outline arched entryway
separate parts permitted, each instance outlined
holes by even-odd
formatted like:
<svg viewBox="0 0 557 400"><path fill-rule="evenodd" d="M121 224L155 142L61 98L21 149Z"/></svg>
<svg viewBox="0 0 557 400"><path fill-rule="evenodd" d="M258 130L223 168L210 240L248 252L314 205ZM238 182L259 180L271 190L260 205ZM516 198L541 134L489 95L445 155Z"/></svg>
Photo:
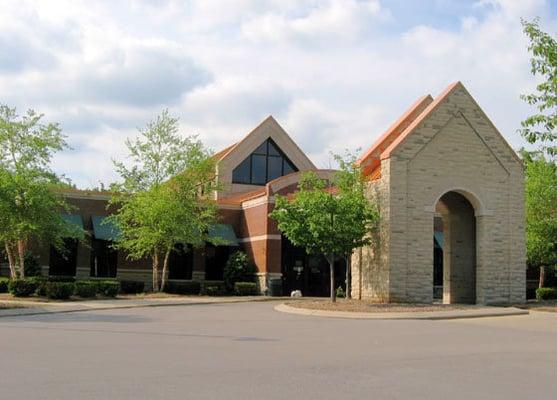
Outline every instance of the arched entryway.
<svg viewBox="0 0 557 400"><path fill-rule="evenodd" d="M453 190L442 195L437 202L435 209L433 246L434 257L433 270L434 298L441 299L445 304L458 303L476 303L476 221L474 207L466 196Z"/></svg>

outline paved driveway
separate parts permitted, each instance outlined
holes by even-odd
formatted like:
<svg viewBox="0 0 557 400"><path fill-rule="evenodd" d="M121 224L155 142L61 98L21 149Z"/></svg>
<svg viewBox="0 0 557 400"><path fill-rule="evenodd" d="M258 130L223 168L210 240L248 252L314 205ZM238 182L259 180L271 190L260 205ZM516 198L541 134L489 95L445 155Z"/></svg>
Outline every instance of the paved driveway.
<svg viewBox="0 0 557 400"><path fill-rule="evenodd" d="M331 319L284 314L273 311L274 303L246 303L241 304L184 306L100 311L0 319L0 396L2 400L25 399L340 399L555 399L557 395L557 314L538 313L527 316L450 321L383 321Z"/></svg>

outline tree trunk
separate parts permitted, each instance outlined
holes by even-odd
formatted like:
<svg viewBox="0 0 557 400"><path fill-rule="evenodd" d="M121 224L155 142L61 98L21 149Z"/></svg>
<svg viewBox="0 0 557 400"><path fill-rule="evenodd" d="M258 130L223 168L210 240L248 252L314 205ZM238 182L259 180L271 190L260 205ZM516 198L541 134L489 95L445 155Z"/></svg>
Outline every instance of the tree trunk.
<svg viewBox="0 0 557 400"><path fill-rule="evenodd" d="M155 251L153 255L153 263L152 267L153 269L152 273L153 273L152 278L153 284L152 282L153 288L153 292L158 292L159 290L158 275L158 268L159 264L158 257L158 252Z"/></svg>
<svg viewBox="0 0 557 400"><path fill-rule="evenodd" d="M171 251L167 250L164 258L163 265L162 278L160 288L161 291L164 291L165 287L165 284L167 280L168 274L168 266L169 256Z"/></svg>
<svg viewBox="0 0 557 400"><path fill-rule="evenodd" d="M539 288L543 288L545 284L545 266L540 266L539 281Z"/></svg>
<svg viewBox="0 0 557 400"><path fill-rule="evenodd" d="M335 283L334 262L334 254L333 254L328 257L327 258L329 262L330 270L330 299L332 303L336 302L336 292Z"/></svg>
<svg viewBox="0 0 557 400"><path fill-rule="evenodd" d="M15 264L15 260L13 252L8 242L6 242L5 245L6 255L7 255L10 271L10 275L11 279L16 279L17 277L16 267Z"/></svg>
<svg viewBox="0 0 557 400"><path fill-rule="evenodd" d="M346 299L350 299L352 298L351 291L352 282L351 269L351 255L349 255L345 258L346 266Z"/></svg>
<svg viewBox="0 0 557 400"><path fill-rule="evenodd" d="M25 262L25 250L26 246L25 245L25 241L21 239L17 241L17 246L19 266L19 274L20 278L25 278L24 264Z"/></svg>
<svg viewBox="0 0 557 400"><path fill-rule="evenodd" d="M362 298L362 281L363 277L362 270L362 264L363 250L360 246L359 252L358 263L358 299L361 300Z"/></svg>

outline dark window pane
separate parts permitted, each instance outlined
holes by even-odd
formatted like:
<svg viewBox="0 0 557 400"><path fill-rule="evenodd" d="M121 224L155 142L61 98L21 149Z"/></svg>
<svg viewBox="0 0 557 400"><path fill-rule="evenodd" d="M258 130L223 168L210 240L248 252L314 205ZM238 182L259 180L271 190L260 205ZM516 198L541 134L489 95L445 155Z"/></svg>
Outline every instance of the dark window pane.
<svg viewBox="0 0 557 400"><path fill-rule="evenodd" d="M282 157L277 157L269 156L268 159L268 181L270 181L279 177L282 176L282 165L283 161Z"/></svg>
<svg viewBox="0 0 557 400"><path fill-rule="evenodd" d="M266 156L253 154L252 157L252 175L251 184L257 184L262 185L266 183L267 172L266 163Z"/></svg>
<svg viewBox="0 0 557 400"><path fill-rule="evenodd" d="M185 246L182 244L177 244L170 254L168 268L169 266L169 279L175 279L190 280L192 279L193 259L193 250L191 246Z"/></svg>
<svg viewBox="0 0 557 400"><path fill-rule="evenodd" d="M233 182L236 183L250 183L250 157L248 157L233 170Z"/></svg>
<svg viewBox="0 0 557 400"><path fill-rule="evenodd" d="M78 240L74 239L68 238L64 240L64 247L62 250L58 250L52 245L50 251L49 270L49 275L56 275L75 276L76 270Z"/></svg>
<svg viewBox="0 0 557 400"><path fill-rule="evenodd" d="M258 147L257 147L253 153L255 154L259 154L266 155L267 153L267 141L265 141Z"/></svg>
<svg viewBox="0 0 557 400"><path fill-rule="evenodd" d="M297 169L290 161L285 158L283 159L284 165L283 174L286 175L293 172L297 171Z"/></svg>
<svg viewBox="0 0 557 400"><path fill-rule="evenodd" d="M91 248L91 269L90 276L95 277L116 277L117 271L117 251L112 247L112 243L104 240L92 239Z"/></svg>
<svg viewBox="0 0 557 400"><path fill-rule="evenodd" d="M231 248L227 246L214 246L210 244L207 244L205 254L206 254L205 263L205 280L223 280L223 271L229 257Z"/></svg>
<svg viewBox="0 0 557 400"><path fill-rule="evenodd" d="M268 153L269 155L280 156L282 155L279 150L277 145L270 139L267 141L269 142L268 147Z"/></svg>

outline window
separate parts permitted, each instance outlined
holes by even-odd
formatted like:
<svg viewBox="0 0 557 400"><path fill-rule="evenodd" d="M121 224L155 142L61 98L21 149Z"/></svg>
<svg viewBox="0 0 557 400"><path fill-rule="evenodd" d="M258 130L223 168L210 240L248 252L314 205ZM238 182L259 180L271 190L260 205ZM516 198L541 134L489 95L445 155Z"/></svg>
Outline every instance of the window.
<svg viewBox="0 0 557 400"><path fill-rule="evenodd" d="M52 245L50 249L49 272L49 275L70 276L75 276L76 272L77 252L78 243L77 239L67 238L64 241L63 249L59 250Z"/></svg>
<svg viewBox="0 0 557 400"><path fill-rule="evenodd" d="M169 258L169 279L175 279L190 280L192 279L193 261L193 249L191 245L187 245L185 248L183 244L177 244L174 250L171 251Z"/></svg>
<svg viewBox="0 0 557 400"><path fill-rule="evenodd" d="M264 185L268 182L279 177L289 174L298 170L289 159L285 156L272 139L268 139L255 149L253 153L240 163L233 171L233 183L260 185Z"/></svg>
<svg viewBox="0 0 557 400"><path fill-rule="evenodd" d="M117 274L118 253L112 246L112 242L93 238L91 245L90 274L91 277L97 277L114 278Z"/></svg>

